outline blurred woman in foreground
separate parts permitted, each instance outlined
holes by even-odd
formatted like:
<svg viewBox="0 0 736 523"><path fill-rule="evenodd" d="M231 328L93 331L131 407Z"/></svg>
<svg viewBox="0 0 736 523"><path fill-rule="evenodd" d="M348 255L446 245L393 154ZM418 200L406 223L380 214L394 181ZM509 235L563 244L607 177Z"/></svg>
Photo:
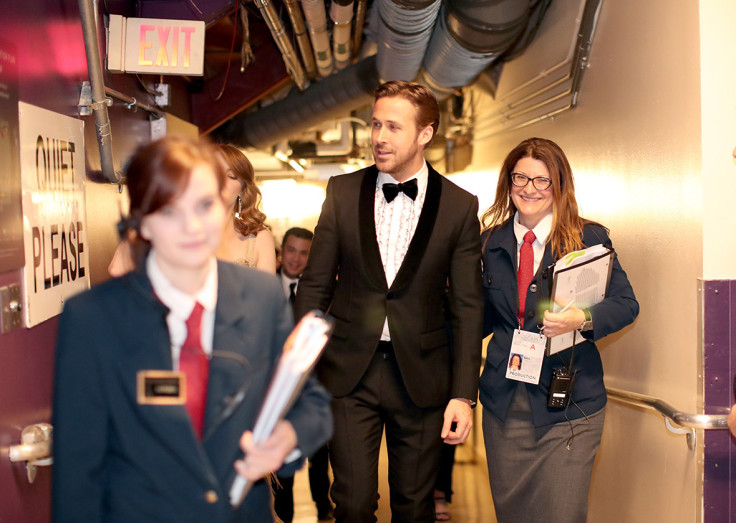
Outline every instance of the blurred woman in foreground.
<svg viewBox="0 0 736 523"><path fill-rule="evenodd" d="M225 212L221 191L226 179L211 146L177 138L166 138L140 147L127 167L127 180L131 204L123 230L134 229L135 269L68 300L59 322L53 413L54 437L53 498L54 522L204 521L211 523L272 521L269 485L260 478L277 470L285 474L300 464L284 465L285 457L297 448L303 457L314 453L331 435L331 417L327 393L312 379L270 437L260 446L254 446L250 433L292 325L291 315L278 279L216 260ZM236 476L236 471L255 483L239 509L231 508L227 494Z"/></svg>

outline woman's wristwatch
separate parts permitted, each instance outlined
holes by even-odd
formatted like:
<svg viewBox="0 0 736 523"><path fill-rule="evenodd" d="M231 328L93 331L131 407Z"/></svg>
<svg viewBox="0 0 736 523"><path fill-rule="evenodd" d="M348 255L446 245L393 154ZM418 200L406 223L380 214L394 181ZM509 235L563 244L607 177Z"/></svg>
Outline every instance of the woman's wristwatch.
<svg viewBox="0 0 736 523"><path fill-rule="evenodd" d="M581 324L578 330L583 331L588 331L593 330L593 322L591 312L587 309L582 309L585 316L585 320Z"/></svg>

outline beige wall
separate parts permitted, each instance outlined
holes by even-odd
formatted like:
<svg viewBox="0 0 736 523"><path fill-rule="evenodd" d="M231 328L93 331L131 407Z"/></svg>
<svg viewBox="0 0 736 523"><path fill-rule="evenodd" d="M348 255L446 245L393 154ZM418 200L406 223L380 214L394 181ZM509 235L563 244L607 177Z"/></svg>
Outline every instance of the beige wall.
<svg viewBox="0 0 736 523"><path fill-rule="evenodd" d="M585 217L599 221L610 227L614 244L639 300L642 311L635 325L600 343L608 386L657 396L683 410L696 413L703 398L699 380L700 340L698 280L704 276L736 278L736 241L725 247L714 238L719 223L728 225L725 233L732 239L736 215L731 196L735 163L729 155L736 143L736 81L734 77L735 34L729 25L736 17L734 1L682 0L674 6L670 0L620 0L604 2L577 108L527 128L474 142L474 160L467 173L452 178L480 195L482 208L492 201L498 169L505 154L521 140L534 135L554 139L566 150L576 176L577 194ZM590 508L590 521L654 521L693 522L701 518L698 452L688 450L684 437L668 433L660 416L651 411L609 403L602 447L594 474Z"/></svg>
<svg viewBox="0 0 736 523"><path fill-rule="evenodd" d="M736 146L736 32L733 27L736 16L736 3L731 0L702 0L700 8L701 46L702 120L702 144L703 200L704 204L703 223L703 240L704 250L703 277L707 279L736 279L736 244L734 231L736 227L736 210L732 196L732 185L736 180L736 161L731 154Z"/></svg>

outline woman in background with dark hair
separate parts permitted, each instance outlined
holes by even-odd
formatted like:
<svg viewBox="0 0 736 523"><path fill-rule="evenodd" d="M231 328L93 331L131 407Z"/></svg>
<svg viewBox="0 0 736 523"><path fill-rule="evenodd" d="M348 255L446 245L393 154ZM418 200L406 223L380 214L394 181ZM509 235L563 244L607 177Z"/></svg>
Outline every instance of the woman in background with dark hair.
<svg viewBox="0 0 736 523"><path fill-rule="evenodd" d="M283 474L296 470L298 463L282 466L287 455L297 448L304 457L314 452L332 435L328 395L312 378L293 406L262 447L253 445L250 433L293 322L278 279L216 260L225 212L221 194L225 178L211 146L183 139L165 138L139 148L126 170L131 212L124 224L134 230L136 268L68 300L59 322L53 413L54 436L53 515L56 522L130 522L191 521L215 523L272 521L269 484L259 478L280 469ZM230 507L228 493L236 475L236 471L255 483L239 509Z"/></svg>
<svg viewBox="0 0 736 523"><path fill-rule="evenodd" d="M266 217L259 209L261 194L255 182L254 171L251 163L241 150L231 144L218 145L218 159L226 174L226 181L223 191L223 198L228 214L223 232L222 241L217 253L217 258L252 267L275 274L276 270L275 242L272 233L264 224Z"/></svg>
<svg viewBox="0 0 736 523"><path fill-rule="evenodd" d="M626 275L615 254L609 287L604 300L585 310L572 305L561 313L549 312L549 266L569 252L599 244L612 248L607 229L580 216L575 196L572 172L564 152L551 140L532 138L521 143L508 154L501 169L494 203L483 215L483 281L485 296L485 335L493 334L488 347L486 362L480 381L480 397L483 407L483 428L493 500L499 522L586 522L587 500L593 463L602 435L606 397L601 359L594 342L632 323L638 314L639 307ZM576 377L569 405L564 408L551 408L546 404L553 370L568 367L572 356L570 348L544 358L537 384L521 382L506 377L513 340L524 341L524 331L533 332L538 344L540 329L548 338L578 330L572 371Z"/></svg>

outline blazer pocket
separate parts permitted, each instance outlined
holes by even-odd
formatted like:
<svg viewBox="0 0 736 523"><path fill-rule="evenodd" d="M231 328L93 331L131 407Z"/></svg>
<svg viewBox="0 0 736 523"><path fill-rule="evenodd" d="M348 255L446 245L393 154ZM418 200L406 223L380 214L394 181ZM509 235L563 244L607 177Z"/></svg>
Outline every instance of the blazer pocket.
<svg viewBox="0 0 736 523"><path fill-rule="evenodd" d="M350 322L334 317L334 328L332 334L332 338L338 339L343 341L347 339L350 334Z"/></svg>
<svg viewBox="0 0 736 523"><path fill-rule="evenodd" d="M439 329L425 333L420 336L420 346L422 351L429 351L448 345L448 336L447 331L444 327Z"/></svg>

